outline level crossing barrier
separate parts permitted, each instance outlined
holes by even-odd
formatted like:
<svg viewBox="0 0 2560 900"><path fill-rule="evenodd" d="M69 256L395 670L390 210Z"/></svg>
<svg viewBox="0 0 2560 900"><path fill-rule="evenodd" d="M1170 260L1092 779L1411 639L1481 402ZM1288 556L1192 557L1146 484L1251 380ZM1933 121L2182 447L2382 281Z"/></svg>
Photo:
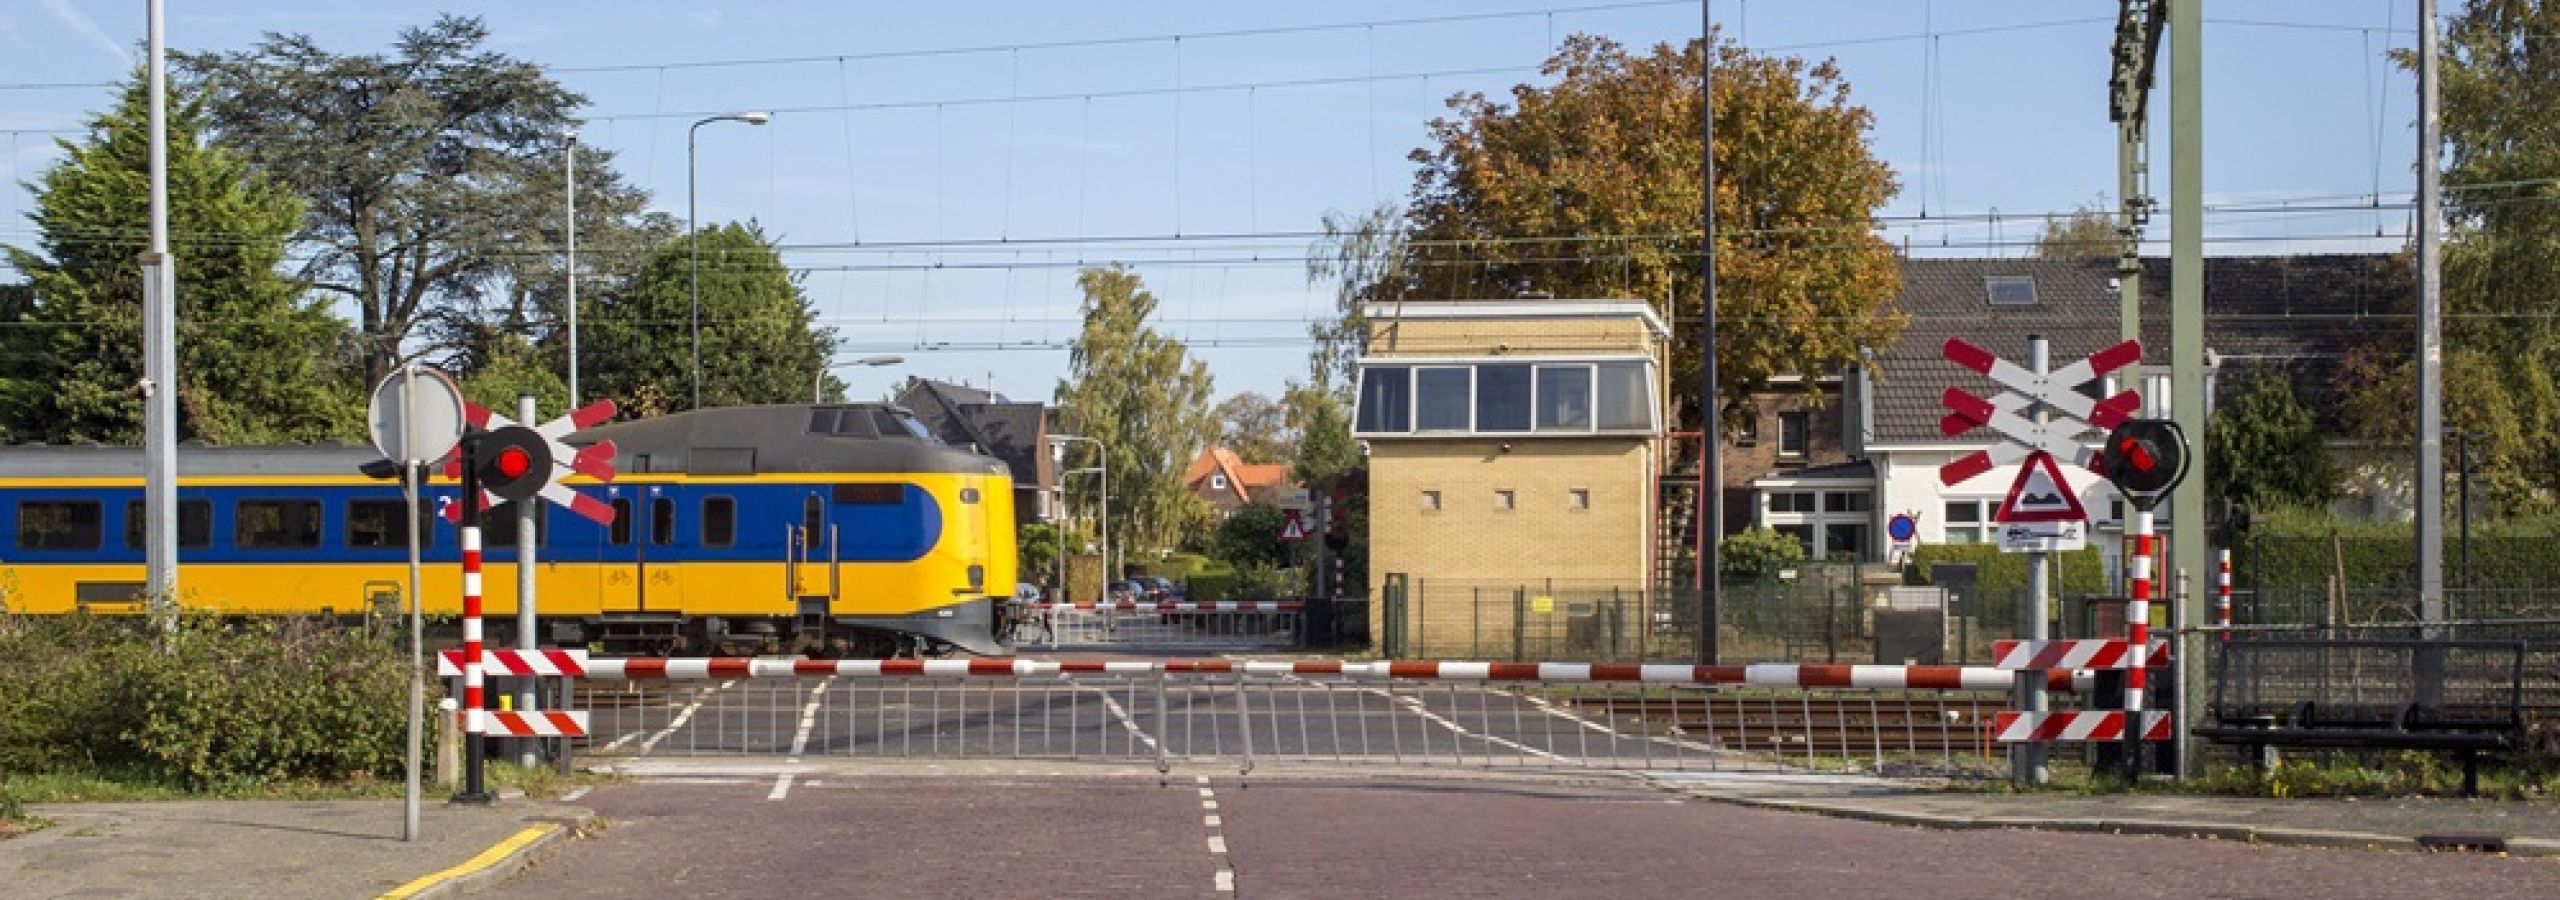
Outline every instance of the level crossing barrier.
<svg viewBox="0 0 2560 900"><path fill-rule="evenodd" d="M989 758L1116 760L1170 767L1175 761L1230 762L1249 772L1259 760L1352 764L1406 763L1575 768L1848 770L1960 776L1987 774L2002 753L1990 730L2014 675L1990 667L1765 665L1739 666L1418 661L1072 660L816 660L789 658L586 659L570 703L590 715L584 755L611 758L706 756ZM2047 681L2058 694L2089 689L2089 674L2058 670Z"/></svg>

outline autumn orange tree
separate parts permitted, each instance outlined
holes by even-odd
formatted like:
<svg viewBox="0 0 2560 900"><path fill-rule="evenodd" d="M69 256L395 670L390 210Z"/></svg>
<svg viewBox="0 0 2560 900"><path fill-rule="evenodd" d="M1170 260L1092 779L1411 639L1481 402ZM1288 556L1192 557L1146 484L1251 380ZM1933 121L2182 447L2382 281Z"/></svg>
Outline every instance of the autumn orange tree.
<svg viewBox="0 0 2560 900"><path fill-rule="evenodd" d="M1699 270L1700 150L1698 91L1703 42L1636 53L1606 38L1575 34L1542 69L1550 84L1518 86L1504 102L1471 92L1448 100L1452 114L1429 123L1433 145L1411 153L1420 167L1395 241L1357 233L1318 250L1329 272L1364 275L1370 282L1341 292L1344 302L1512 297L1525 288L1564 298L1644 298L1685 331L1696 323L1703 294ZM1887 306L1900 287L1895 252L1873 231L1873 214L1899 190L1892 171L1867 146L1872 114L1850 101L1850 87L1835 64L1756 53L1722 42L1714 82L1720 388L1728 410L1780 374L1836 372L1897 334L1903 320ZM1694 422L1698 360L1694 341L1683 340L1674 362L1677 400ZM1387 264L1343 265L1337 250L1358 243L1396 254Z"/></svg>

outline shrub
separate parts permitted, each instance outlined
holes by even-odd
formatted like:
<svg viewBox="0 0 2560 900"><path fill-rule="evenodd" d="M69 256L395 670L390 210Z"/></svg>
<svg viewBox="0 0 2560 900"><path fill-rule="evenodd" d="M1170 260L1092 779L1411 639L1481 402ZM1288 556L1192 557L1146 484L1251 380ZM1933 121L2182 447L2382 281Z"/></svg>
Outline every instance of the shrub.
<svg viewBox="0 0 2560 900"><path fill-rule="evenodd" d="M1970 564L1976 566L1976 592L1986 598L2016 597L2026 586L2029 554L2003 552L1995 544L1932 544L1916 547L1912 554L1913 583L1928 584L1930 566L1935 563ZM2097 549L2093 546L2079 551L2051 554L2053 587L2056 596L2101 594L2107 591L2103 559Z"/></svg>
<svg viewBox="0 0 2560 900"><path fill-rule="evenodd" d="M1796 539L1768 528L1756 528L1727 535L1722 541L1720 549L1720 568L1726 580L1739 581L1756 581L1772 576L1783 568L1801 562L1805 557L1804 548Z"/></svg>
<svg viewBox="0 0 2560 900"><path fill-rule="evenodd" d="M137 621L68 617L0 617L0 672L10 673L11 690L0 691L0 768L12 771L133 771L193 789L291 779L338 780L398 776L404 760L408 655L390 639L309 620L264 620L239 625L211 618L189 619L164 637Z"/></svg>

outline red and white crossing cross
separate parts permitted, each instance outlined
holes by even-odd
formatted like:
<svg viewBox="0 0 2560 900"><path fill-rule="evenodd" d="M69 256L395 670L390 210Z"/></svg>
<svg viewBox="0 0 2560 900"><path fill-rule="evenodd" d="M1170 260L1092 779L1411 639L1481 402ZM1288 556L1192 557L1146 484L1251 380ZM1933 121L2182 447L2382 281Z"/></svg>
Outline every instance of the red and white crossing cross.
<svg viewBox="0 0 2560 900"><path fill-rule="evenodd" d="M2085 467L2097 457L2075 437L2091 428L2111 428L2140 410L2140 394L2130 390L2096 401L2080 393L2076 387L2140 360L2140 342L2128 340L2041 375L1959 338L1949 338L1941 349L1944 358L1995 381L2007 389L1987 399L1950 386L1941 397L1950 413L1941 419L1942 435L1954 438L1979 427L1988 427L2009 441L1962 457L1941 467L1941 483L1952 486L2005 465L2015 464L2040 451ZM2023 413L2038 402L2061 414L2047 423L2037 423Z"/></svg>
<svg viewBox="0 0 2560 900"><path fill-rule="evenodd" d="M611 524L615 517L612 505L569 488L561 479L575 472L609 483L617 476L612 462L618 450L609 439L576 449L562 442L569 434L610 421L617 408L611 400L601 400L537 426L525 427L477 403L465 403L466 421L473 427L501 438L486 463L506 478L526 482L541 479L531 493L601 524ZM498 492L484 488L479 498L465 498L463 502L477 501L484 510L504 501ZM442 514L450 521L460 522L462 507L457 503L445 506ZM459 454L447 459L446 475L460 476Z"/></svg>

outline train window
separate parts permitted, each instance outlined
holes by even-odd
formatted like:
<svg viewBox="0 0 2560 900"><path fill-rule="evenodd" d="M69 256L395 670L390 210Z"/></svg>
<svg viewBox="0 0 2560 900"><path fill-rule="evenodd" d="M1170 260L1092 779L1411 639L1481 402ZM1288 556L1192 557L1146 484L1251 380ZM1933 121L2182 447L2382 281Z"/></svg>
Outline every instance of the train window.
<svg viewBox="0 0 2560 900"><path fill-rule="evenodd" d="M974 504L980 502L980 492L975 487L961 489L959 496L960 501L965 504Z"/></svg>
<svg viewBox="0 0 2560 900"><path fill-rule="evenodd" d="M840 504L873 505L896 505L903 502L905 494L903 486L898 484L839 484L834 487L834 501Z"/></svg>
<svg viewBox="0 0 2560 900"><path fill-rule="evenodd" d="M235 506L235 544L239 549L272 550L314 549L321 545L322 514L321 503L315 500L241 500Z"/></svg>
<svg viewBox="0 0 2560 900"><path fill-rule="evenodd" d="M803 533L811 541L816 541L825 524L825 510L823 501L819 496L812 494L804 498L803 523Z"/></svg>
<svg viewBox="0 0 2560 900"><path fill-rule="evenodd" d="M178 544L183 549L201 549L211 547L212 509L210 500L183 500L178 501ZM144 550L146 518L145 503L139 499L126 503L125 522L125 547L130 550Z"/></svg>
<svg viewBox="0 0 2560 900"><path fill-rule="evenodd" d="M350 548L405 549L408 545L409 533L403 526L407 504L404 500L350 500L346 510L346 545ZM422 503L416 520L421 548L432 547L435 532L432 506Z"/></svg>
<svg viewBox="0 0 2560 900"><path fill-rule="evenodd" d="M518 507L511 503L484 512L482 519L484 548L508 549L516 547L518 537ZM538 546L547 546L548 530L547 525L548 507L537 504L534 508L536 516L535 538Z"/></svg>
<svg viewBox="0 0 2560 900"><path fill-rule="evenodd" d="M715 496L703 499L701 514L702 544L707 547L728 548L735 544L735 502L731 497Z"/></svg>
<svg viewBox="0 0 2560 900"><path fill-rule="evenodd" d="M672 543L675 531L674 519L675 505L672 499L664 497L652 498L651 507L651 543L655 545L667 545Z"/></svg>
<svg viewBox="0 0 2560 900"><path fill-rule="evenodd" d="M90 551L99 549L102 539L102 506L97 501L22 501L17 511L18 547L23 550Z"/></svg>
<svg viewBox="0 0 2560 900"><path fill-rule="evenodd" d="M615 498L611 502L614 518L609 530L609 542L614 545L627 545L631 543L633 535L633 505L628 499Z"/></svg>

